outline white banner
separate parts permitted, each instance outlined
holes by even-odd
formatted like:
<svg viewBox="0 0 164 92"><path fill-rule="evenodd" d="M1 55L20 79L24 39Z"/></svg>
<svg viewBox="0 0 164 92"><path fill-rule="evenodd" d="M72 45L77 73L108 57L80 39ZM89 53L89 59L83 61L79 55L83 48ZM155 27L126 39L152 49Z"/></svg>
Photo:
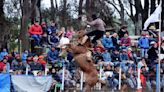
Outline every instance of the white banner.
<svg viewBox="0 0 164 92"><path fill-rule="evenodd" d="M34 76L18 75L12 75L11 78L13 85L15 91L18 92L47 92L50 88L52 84L52 77L50 76Z"/></svg>
<svg viewBox="0 0 164 92"><path fill-rule="evenodd" d="M162 10L161 7L161 2L158 7L156 9L150 16L146 21L144 24L144 30L146 30L150 23L159 22L160 20L160 15Z"/></svg>

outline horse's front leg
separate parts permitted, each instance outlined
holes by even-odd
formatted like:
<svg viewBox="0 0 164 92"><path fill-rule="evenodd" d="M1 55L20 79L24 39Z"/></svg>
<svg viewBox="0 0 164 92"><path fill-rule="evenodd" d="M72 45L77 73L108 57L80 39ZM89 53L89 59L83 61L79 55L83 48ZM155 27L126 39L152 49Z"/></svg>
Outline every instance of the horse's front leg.
<svg viewBox="0 0 164 92"><path fill-rule="evenodd" d="M91 92L91 86L90 85L86 83L85 85L84 92Z"/></svg>

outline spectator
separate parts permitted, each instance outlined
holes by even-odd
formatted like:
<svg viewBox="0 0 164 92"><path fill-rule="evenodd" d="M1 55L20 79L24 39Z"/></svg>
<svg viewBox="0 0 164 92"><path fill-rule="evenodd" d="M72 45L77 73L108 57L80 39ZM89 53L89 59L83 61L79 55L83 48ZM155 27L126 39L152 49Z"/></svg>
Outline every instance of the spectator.
<svg viewBox="0 0 164 92"><path fill-rule="evenodd" d="M1 51L0 54L0 60L3 60L4 56L8 55L8 53L6 49L3 49L2 53Z"/></svg>
<svg viewBox="0 0 164 92"><path fill-rule="evenodd" d="M119 51L115 49L112 54L111 56L112 60L112 64L113 62L115 66L116 65L119 64L120 60L120 55Z"/></svg>
<svg viewBox="0 0 164 92"><path fill-rule="evenodd" d="M133 49L129 48L128 49L127 53L128 55L128 60L136 63L138 62L136 53L131 50Z"/></svg>
<svg viewBox="0 0 164 92"><path fill-rule="evenodd" d="M44 56L42 55L41 54L38 58L38 63L39 63L43 66L45 67L46 63L45 59L44 61Z"/></svg>
<svg viewBox="0 0 164 92"><path fill-rule="evenodd" d="M149 40L146 36L146 32L143 32L141 37L140 38L138 43L140 48L141 48L141 57L147 57L147 52L149 48Z"/></svg>
<svg viewBox="0 0 164 92"><path fill-rule="evenodd" d="M72 26L70 27L69 28L66 33L66 37L70 39L70 41L75 33L73 27Z"/></svg>
<svg viewBox="0 0 164 92"><path fill-rule="evenodd" d="M0 72L4 72L3 73L7 72L7 64L6 66L8 59L8 57L6 56L4 56L3 60L0 61Z"/></svg>
<svg viewBox="0 0 164 92"><path fill-rule="evenodd" d="M48 34L48 32L46 22L42 22L41 26L43 31L43 34Z"/></svg>
<svg viewBox="0 0 164 92"><path fill-rule="evenodd" d="M114 48L113 45L112 38L110 37L110 33L108 32L107 31L105 37L103 37L102 42L102 43L106 50L107 48L109 51L113 49Z"/></svg>
<svg viewBox="0 0 164 92"><path fill-rule="evenodd" d="M151 47L148 51L148 57L149 63L147 63L151 65L150 66L154 65L155 64L158 57L158 48L156 47L158 47L156 42L152 41L154 42L149 43L151 44Z"/></svg>
<svg viewBox="0 0 164 92"><path fill-rule="evenodd" d="M27 63L26 60L27 60L28 52L26 49L22 54L21 58L22 60L22 62Z"/></svg>
<svg viewBox="0 0 164 92"><path fill-rule="evenodd" d="M125 32L124 37L121 38L121 45L122 47L120 48L126 48L130 46L131 46L131 39L130 39L128 34L126 33Z"/></svg>
<svg viewBox="0 0 164 92"><path fill-rule="evenodd" d="M16 70L18 69L18 62L21 62L20 55L18 54L16 55L15 56L15 57L12 61L11 65L11 69Z"/></svg>
<svg viewBox="0 0 164 92"><path fill-rule="evenodd" d="M161 46L161 54L164 54L164 41L162 41Z"/></svg>
<svg viewBox="0 0 164 92"><path fill-rule="evenodd" d="M109 54L108 50L104 50L106 51L102 53L104 54L102 54L105 65L109 65L107 64L111 63L112 59L111 58L110 52Z"/></svg>
<svg viewBox="0 0 164 92"><path fill-rule="evenodd" d="M111 38L112 40L112 41L114 48L115 49L119 50L119 46L117 36L119 35L116 33L114 33Z"/></svg>
<svg viewBox="0 0 164 92"><path fill-rule="evenodd" d="M48 33L49 35L53 33L56 33L57 31L56 23L53 21L51 21L51 24L49 28L48 26Z"/></svg>
<svg viewBox="0 0 164 92"><path fill-rule="evenodd" d="M53 32L51 36L50 34L48 37L48 42L50 45L54 45L53 46L58 44L59 42L59 38L56 34L56 32Z"/></svg>
<svg viewBox="0 0 164 92"><path fill-rule="evenodd" d="M39 70L43 70L44 69L40 63L38 63L38 56L34 56L36 57L33 57L33 61L29 63L29 65L31 69L31 71Z"/></svg>
<svg viewBox="0 0 164 92"><path fill-rule="evenodd" d="M47 58L49 63L53 63L57 62L57 61L59 57L59 52L55 47L51 47L51 49L47 54Z"/></svg>
<svg viewBox="0 0 164 92"><path fill-rule="evenodd" d="M40 46L41 37L43 33L42 27L39 25L39 21L36 19L34 24L30 27L28 31L31 36L34 40L35 41L35 45L33 46Z"/></svg>
<svg viewBox="0 0 164 92"><path fill-rule="evenodd" d="M123 39L121 38L124 37L125 34L128 34L127 27L126 25L123 25L118 33L119 39Z"/></svg>

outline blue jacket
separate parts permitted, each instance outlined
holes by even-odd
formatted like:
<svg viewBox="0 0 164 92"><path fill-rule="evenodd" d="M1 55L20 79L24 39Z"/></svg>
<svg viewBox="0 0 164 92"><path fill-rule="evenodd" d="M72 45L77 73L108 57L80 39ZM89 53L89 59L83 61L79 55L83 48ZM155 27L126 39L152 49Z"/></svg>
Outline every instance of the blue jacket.
<svg viewBox="0 0 164 92"><path fill-rule="evenodd" d="M105 52L101 55L103 56L103 60L106 62L107 62L111 61L111 57L110 53L106 52Z"/></svg>
<svg viewBox="0 0 164 92"><path fill-rule="evenodd" d="M121 52L120 57L121 61L129 60L128 59L128 55L126 54L122 54Z"/></svg>
<svg viewBox="0 0 164 92"><path fill-rule="evenodd" d="M26 53L22 53L22 56L21 57L22 61L26 61L28 54Z"/></svg>
<svg viewBox="0 0 164 92"><path fill-rule="evenodd" d="M53 61L58 59L59 57L59 53L56 49L55 51L50 50L47 55L48 62L49 61Z"/></svg>
<svg viewBox="0 0 164 92"><path fill-rule="evenodd" d="M105 37L102 39L102 43L104 47L108 49L109 48L113 48L113 43L111 37Z"/></svg>
<svg viewBox="0 0 164 92"><path fill-rule="evenodd" d="M149 47L149 39L146 37L142 37L140 38L138 43L140 48L143 48L148 49Z"/></svg>
<svg viewBox="0 0 164 92"><path fill-rule="evenodd" d="M4 56L8 55L8 52L0 52L0 60L3 60Z"/></svg>

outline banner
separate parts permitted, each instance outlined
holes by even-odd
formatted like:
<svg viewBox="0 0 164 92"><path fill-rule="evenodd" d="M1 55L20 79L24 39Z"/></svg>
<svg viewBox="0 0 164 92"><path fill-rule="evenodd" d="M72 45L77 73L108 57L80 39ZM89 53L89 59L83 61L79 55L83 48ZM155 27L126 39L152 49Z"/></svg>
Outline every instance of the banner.
<svg viewBox="0 0 164 92"><path fill-rule="evenodd" d="M156 9L146 21L144 24L144 30L146 30L150 23L159 22L160 20L160 15L162 10L161 7L161 2L158 7Z"/></svg>
<svg viewBox="0 0 164 92"><path fill-rule="evenodd" d="M0 74L0 92L10 92L10 74L2 74L4 73Z"/></svg>
<svg viewBox="0 0 164 92"><path fill-rule="evenodd" d="M14 90L17 92L45 92L49 91L50 88L52 84L52 77L50 76L30 76L26 75L28 76L24 75L12 75L11 78L13 85Z"/></svg>

